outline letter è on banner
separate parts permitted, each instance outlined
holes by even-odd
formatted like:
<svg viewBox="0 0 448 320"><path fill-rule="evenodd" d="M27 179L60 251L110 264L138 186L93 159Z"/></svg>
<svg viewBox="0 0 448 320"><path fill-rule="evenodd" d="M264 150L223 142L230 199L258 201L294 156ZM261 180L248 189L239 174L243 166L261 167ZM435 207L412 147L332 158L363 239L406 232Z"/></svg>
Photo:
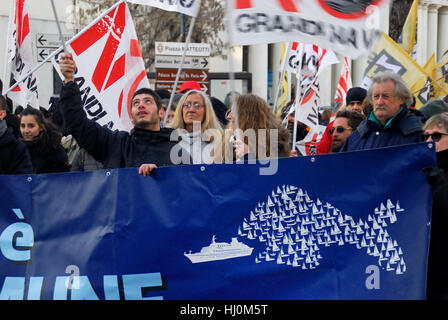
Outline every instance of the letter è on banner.
<svg viewBox="0 0 448 320"><path fill-rule="evenodd" d="M87 87L81 87L81 92L87 94L93 94L98 101L98 109L103 108L108 113L99 119L96 116L95 120L102 125L109 124L110 129L129 130L133 127L129 107L133 92L141 87L149 87L149 82L147 78L145 68L131 15L126 2L122 2L106 14L98 21L87 28L66 47L72 53L78 69L75 75L76 79L82 78L86 82L80 81Z"/></svg>

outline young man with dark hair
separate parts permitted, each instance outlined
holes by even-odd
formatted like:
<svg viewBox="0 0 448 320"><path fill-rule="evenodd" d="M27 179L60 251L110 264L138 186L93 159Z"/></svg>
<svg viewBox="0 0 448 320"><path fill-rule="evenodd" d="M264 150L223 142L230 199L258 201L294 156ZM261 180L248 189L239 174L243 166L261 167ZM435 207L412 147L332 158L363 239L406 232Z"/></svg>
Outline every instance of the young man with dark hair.
<svg viewBox="0 0 448 320"><path fill-rule="evenodd" d="M107 168L139 167L143 164L154 164L143 172L138 171L146 176L155 167L174 165L170 158L170 150L176 143L169 140L172 129L160 128L160 121L158 112L161 106L160 97L152 89L143 88L136 91L131 100L131 115L134 125L130 133L123 131L113 131L103 127L94 121L88 119L83 109L79 89L74 79L73 74L76 69L76 65L70 53L61 54L60 63L60 69L65 78L59 103L61 107L68 131L72 134L82 148L84 149Z"/></svg>

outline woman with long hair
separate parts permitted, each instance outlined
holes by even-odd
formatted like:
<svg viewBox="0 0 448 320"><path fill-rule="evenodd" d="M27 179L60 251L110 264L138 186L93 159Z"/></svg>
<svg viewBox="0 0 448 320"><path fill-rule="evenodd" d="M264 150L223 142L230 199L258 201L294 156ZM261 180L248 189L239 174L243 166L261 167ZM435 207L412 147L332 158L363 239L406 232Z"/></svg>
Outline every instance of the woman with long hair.
<svg viewBox="0 0 448 320"><path fill-rule="evenodd" d="M66 153L60 143L61 141L61 136L57 130L52 124L45 120L42 112L37 109L31 107L27 107L20 113L20 129L21 139L27 147L30 154L34 172L37 173L42 173L65 172L69 171L70 167Z"/></svg>
<svg viewBox="0 0 448 320"><path fill-rule="evenodd" d="M256 159L261 159L285 157L290 157L289 133L287 129L282 126L280 118L275 115L265 100L258 96L253 94L245 94L237 97L236 102L240 135L243 140L228 139L229 133L236 135L235 129L236 129L234 116L232 107L228 114L229 123L226 129L226 136L223 142L223 155L225 161L232 160L240 160L245 157ZM276 140L271 142L271 138Z"/></svg>
<svg viewBox="0 0 448 320"><path fill-rule="evenodd" d="M180 152L186 151L187 153L182 156L182 164L193 163L193 164L204 163L209 164L214 162L215 154L220 152L221 146L222 127L214 111L211 101L207 95L200 91L196 90L190 90L181 97L177 105L173 120L166 127L174 129L174 138L180 140L178 144Z"/></svg>

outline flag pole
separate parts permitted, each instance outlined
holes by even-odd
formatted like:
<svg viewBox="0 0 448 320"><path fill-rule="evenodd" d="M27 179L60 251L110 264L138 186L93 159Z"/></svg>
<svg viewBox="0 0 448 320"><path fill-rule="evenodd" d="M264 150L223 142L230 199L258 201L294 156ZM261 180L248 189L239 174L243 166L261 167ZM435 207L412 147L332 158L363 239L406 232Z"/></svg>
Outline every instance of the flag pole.
<svg viewBox="0 0 448 320"><path fill-rule="evenodd" d="M281 86L285 72L286 60L288 53L292 46L292 42L288 42L288 46L285 51L283 58L281 69L281 72L279 80L277 84L277 87L275 99L273 110L274 114L276 114L277 108L277 104Z"/></svg>
<svg viewBox="0 0 448 320"><path fill-rule="evenodd" d="M229 30L228 34L229 44L229 54L228 58L229 62L229 73L230 87L232 112L234 121L234 127L235 125L234 131L236 135L236 140L241 140L239 126L239 120L236 102L235 89L235 79L233 61L233 53L232 53L234 46L230 45L233 43L233 38L231 30L229 26L231 22L230 20L232 15L231 14L231 1L227 1L226 5L228 30Z"/></svg>
<svg viewBox="0 0 448 320"><path fill-rule="evenodd" d="M304 46L302 42L299 45L298 57L300 60L299 59L299 64L297 70L298 74L300 74L299 81L297 85L295 103L294 101L294 106L293 106L295 111L294 118L293 137L293 141L292 150L296 150L296 142L297 128L298 110L303 100L302 91L301 92L302 73L302 66L304 50Z"/></svg>
<svg viewBox="0 0 448 320"><path fill-rule="evenodd" d="M67 52L66 47L63 36L60 24L57 13L56 8L54 2L54 0L50 0L51 2L52 7L54 15L58 30L60 39L63 49L64 52Z"/></svg>
<svg viewBox="0 0 448 320"><path fill-rule="evenodd" d="M177 72L175 80L172 91L171 92L170 98L165 115L163 122L163 126L165 127L174 98L174 97L176 93L176 89L180 76L185 59L186 53L188 49L188 46L191 40L191 36L193 31L194 25L196 21L196 16L193 16L190 25L182 55L181 62ZM200 7L200 2L198 6Z"/></svg>
<svg viewBox="0 0 448 320"><path fill-rule="evenodd" d="M50 60L55 56L60 53L63 49L62 45L61 47L54 51L41 62L38 64L33 68L24 76L20 79L4 93L5 95L15 88L18 85L25 80L36 71L41 68L44 64ZM69 45L71 43L81 36L84 32L90 28L99 21L111 11L121 4L122 3L126 1L127 0L120 0L115 4L94 20L88 25L70 39L69 41L65 42L65 46Z"/></svg>
<svg viewBox="0 0 448 320"><path fill-rule="evenodd" d="M15 11L15 5L14 0L10 0L10 11L8 25L6 48L5 57L5 64L3 80L4 84L3 85L2 91L3 91L2 95L6 95L8 91L6 91L6 88L8 88L10 84L10 80L8 79L7 78L10 73L10 66L8 62L9 57L10 37L12 26L11 20L13 19L13 15Z"/></svg>

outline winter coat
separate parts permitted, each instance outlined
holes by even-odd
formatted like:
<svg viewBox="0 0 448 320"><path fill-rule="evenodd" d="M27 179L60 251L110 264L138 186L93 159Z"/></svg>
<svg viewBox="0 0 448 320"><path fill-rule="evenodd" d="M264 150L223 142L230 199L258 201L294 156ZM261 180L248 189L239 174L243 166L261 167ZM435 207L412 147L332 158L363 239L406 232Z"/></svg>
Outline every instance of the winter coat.
<svg viewBox="0 0 448 320"><path fill-rule="evenodd" d="M84 149L107 168L114 168L137 167L145 163L151 163L155 164L159 167L173 165L170 156L170 150L176 143L169 140L172 129L164 128L159 131L153 131L137 128L132 129L130 133L126 131L113 131L103 127L96 122L88 119L82 107L82 103L78 86L74 82L70 82L62 87L59 105L62 110L66 127L76 140L80 147Z"/></svg>
<svg viewBox="0 0 448 320"><path fill-rule="evenodd" d="M428 175L428 181L431 186L433 198L431 225L431 232L429 252L427 287L427 299L435 300L441 299L448 300L448 256L447 252L448 242L446 236L448 228L448 149L437 153L438 169L442 169L437 171L433 169Z"/></svg>
<svg viewBox="0 0 448 320"><path fill-rule="evenodd" d="M209 164L213 163L213 142L203 141L201 136L201 132L197 131L190 133L185 130L181 130L179 139L178 146L188 152L183 157L183 163L185 164L189 163L194 164L199 164L204 163Z"/></svg>
<svg viewBox="0 0 448 320"><path fill-rule="evenodd" d="M33 169L30 156L28 151L24 143L19 140L14 136L12 128L8 128L0 137L0 174L29 174L33 173Z"/></svg>
<svg viewBox="0 0 448 320"><path fill-rule="evenodd" d="M33 168L33 170L36 174L55 173L66 172L70 171L70 165L68 161L67 155L65 151L62 146L58 146L55 150L47 150L42 147L42 134L35 139L30 141L22 140L27 147L30 155Z"/></svg>
<svg viewBox="0 0 448 320"><path fill-rule="evenodd" d="M407 108L403 108L384 126L380 125L374 116L372 111L369 118L363 121L358 127L349 137L341 148L341 152L371 149L422 142L423 141L423 132L422 128L424 124L424 117L421 115L411 111Z"/></svg>

